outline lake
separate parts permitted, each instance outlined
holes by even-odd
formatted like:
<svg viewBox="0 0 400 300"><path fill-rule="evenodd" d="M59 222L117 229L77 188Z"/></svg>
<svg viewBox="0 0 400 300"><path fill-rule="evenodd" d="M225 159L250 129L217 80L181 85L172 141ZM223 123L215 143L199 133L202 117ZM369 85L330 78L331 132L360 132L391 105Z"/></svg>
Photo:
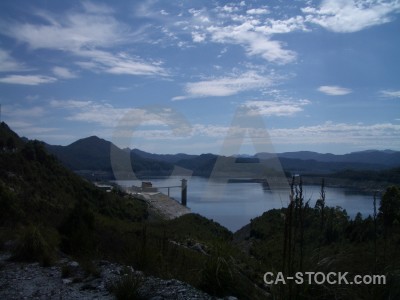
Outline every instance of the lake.
<svg viewBox="0 0 400 300"><path fill-rule="evenodd" d="M227 183L210 180L206 178L193 176L185 178L188 180L187 205L193 212L202 215L219 223L234 232L250 222L250 219L260 216L264 212L271 209L276 208L286 207L289 200L289 189L268 190L262 184L253 182ZM345 209L350 217L354 217L360 211L364 217L373 214L373 194L367 194L344 188L339 188L325 187L326 199L326 205L332 207L339 206ZM124 186L141 185L141 181L151 181L155 187L180 186L182 177L170 177L168 178L150 178L145 180L135 181L116 181L119 185ZM310 200L310 206L314 207L316 201L320 196L320 186L303 186L304 201ZM180 202L181 198L181 188L172 188L169 195ZM167 194L167 189L160 189L159 191Z"/></svg>

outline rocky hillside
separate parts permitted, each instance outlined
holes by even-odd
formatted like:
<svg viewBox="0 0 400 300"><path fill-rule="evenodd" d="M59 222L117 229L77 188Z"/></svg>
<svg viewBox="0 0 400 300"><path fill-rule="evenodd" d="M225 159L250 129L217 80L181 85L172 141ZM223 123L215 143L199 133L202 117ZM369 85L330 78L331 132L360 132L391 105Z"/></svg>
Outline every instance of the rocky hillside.
<svg viewBox="0 0 400 300"><path fill-rule="evenodd" d="M219 298L233 296L243 299L264 299L268 294L262 289L262 278L256 269L256 262L236 249L232 242L232 233L217 223L195 214L188 214L176 219L167 221L158 215L150 214L145 202L124 193L116 188L111 192L107 193L67 169L53 156L48 154L43 144L38 141L29 141L18 147L0 150L0 250L12 260L2 260L1 267L0 298L43 297L63 295L72 299L100 295L106 297L111 292L106 287L108 280L107 274L115 266L128 266L143 275L140 293L154 299L194 299L208 299L207 294ZM122 281L115 289L111 289L113 295L119 299L127 299L126 294L137 292L134 284L137 280L136 276L132 277L120 276L121 280L127 278L132 282ZM69 269L71 261L77 261L87 275L73 275L75 271ZM29 280L35 283L31 288L25 283ZM17 134L15 142L19 143Z"/></svg>
<svg viewBox="0 0 400 300"><path fill-rule="evenodd" d="M103 260L93 262L91 272L84 266L67 257L61 258L53 266L46 268L42 267L37 263L29 263L13 262L9 260L10 256L6 254L0 254L0 299L7 299L116 299L114 292L120 293L118 298L135 299L162 299L166 300L187 299L209 300L218 299L183 282L175 279L165 280L151 276L147 276L142 272L133 270L133 268ZM123 295L123 284L130 284L135 288ZM223 299L236 300L236 297L231 296Z"/></svg>

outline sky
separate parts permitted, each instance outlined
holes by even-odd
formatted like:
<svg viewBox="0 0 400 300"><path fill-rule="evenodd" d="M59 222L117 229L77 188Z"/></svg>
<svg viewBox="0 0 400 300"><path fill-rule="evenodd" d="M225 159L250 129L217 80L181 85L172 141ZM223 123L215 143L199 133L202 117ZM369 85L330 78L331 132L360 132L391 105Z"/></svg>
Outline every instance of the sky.
<svg viewBox="0 0 400 300"><path fill-rule="evenodd" d="M400 0L250 1L166 1L156 0L134 1L35 1L0 1L0 91L1 119L20 135L58 145L67 145L79 139L94 135L111 141L121 147L138 148L152 153L230 154L270 151L282 152L303 150L340 154L371 149L400 150Z"/></svg>

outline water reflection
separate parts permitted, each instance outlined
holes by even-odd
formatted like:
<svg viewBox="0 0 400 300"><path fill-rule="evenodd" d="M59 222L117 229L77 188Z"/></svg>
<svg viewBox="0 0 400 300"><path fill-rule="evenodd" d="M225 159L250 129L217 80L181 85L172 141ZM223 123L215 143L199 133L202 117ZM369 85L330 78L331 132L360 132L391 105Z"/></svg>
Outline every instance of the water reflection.
<svg viewBox="0 0 400 300"><path fill-rule="evenodd" d="M210 180L200 177L189 177L188 180L188 202L187 206L193 211L218 222L232 231L236 231L250 222L250 219L260 216L264 212L271 209L286 207L289 202L289 186L286 188L271 188L270 184L263 182L250 182L252 181L233 182ZM373 195L362 193L360 191L341 188L332 188L327 187L325 190L326 194L326 205L332 207L339 206L345 209L352 219L360 211L364 218L373 213ZM320 195L320 186L316 185L303 186L303 193L305 202L310 201L309 205L313 208ZM153 186L158 186L179 185L181 178L155 179L149 178L145 180L152 181ZM179 188L170 190L170 196L179 201L181 196ZM140 182L128 181L119 182L119 184L127 186L134 184L140 184Z"/></svg>

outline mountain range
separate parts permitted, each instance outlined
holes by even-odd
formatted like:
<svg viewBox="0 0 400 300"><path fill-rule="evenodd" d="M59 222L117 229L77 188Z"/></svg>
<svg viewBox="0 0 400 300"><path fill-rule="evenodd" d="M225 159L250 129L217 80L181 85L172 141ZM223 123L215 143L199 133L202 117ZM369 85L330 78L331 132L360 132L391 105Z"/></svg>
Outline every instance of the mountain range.
<svg viewBox="0 0 400 300"><path fill-rule="evenodd" d="M274 160L278 157L283 169L288 175L293 173L305 175L322 175L338 173L348 170L357 171L381 171L400 167L400 151L386 150L369 150L339 155L328 153L323 154L309 151L304 151L277 153L258 153L254 155L244 155L227 157L209 153L197 155L180 153L176 154L158 154L146 152L138 149L120 148L108 141L95 136L80 139L66 146L53 145L45 144L47 151L54 155L68 168L83 175L102 174L100 176L108 179L113 177L113 168L110 157L111 151L116 156L131 162L129 167L138 177L155 176L167 176L171 174L176 166L190 170L193 175L209 177L217 160L227 166L232 166L236 163L243 163L237 168L246 172L246 166L263 161L268 167L268 162ZM16 141L16 147L21 147L20 143L27 140L17 139L18 135L14 132L3 122L0 127L0 146L5 147L11 143L11 138Z"/></svg>
<svg viewBox="0 0 400 300"><path fill-rule="evenodd" d="M121 149L110 142L92 135L92 137L81 139L67 146L46 145L48 151L58 157L66 166L75 171L86 170L112 172L112 167L110 161L110 149L122 156L129 156L132 168L136 175L140 176L169 175L176 166L191 170L193 175L204 176L210 175L218 158L224 159L227 163L231 162L242 163L254 163L271 160L278 157L283 169L289 173L312 174L330 174L347 170L363 171L367 170L378 171L400 167L400 152L391 150L373 150L354 152L348 154L338 155L328 153L324 154L310 151L287 152L275 154L269 153L260 153L237 157L225 157L210 153L198 155L180 153L176 154L158 154L146 152L138 149Z"/></svg>
<svg viewBox="0 0 400 300"><path fill-rule="evenodd" d="M49 152L54 155L66 166L74 171L80 171L82 175L86 171L104 172L107 174L112 174L113 170L110 157L110 153L113 152L116 157L123 158L127 161L131 160L131 167L135 174L143 176L156 174L161 176L164 175L169 175L173 168L172 164L159 160L144 157L128 149L120 149L112 143L96 136L93 136L78 140L67 146L52 145L46 144L46 147Z"/></svg>

